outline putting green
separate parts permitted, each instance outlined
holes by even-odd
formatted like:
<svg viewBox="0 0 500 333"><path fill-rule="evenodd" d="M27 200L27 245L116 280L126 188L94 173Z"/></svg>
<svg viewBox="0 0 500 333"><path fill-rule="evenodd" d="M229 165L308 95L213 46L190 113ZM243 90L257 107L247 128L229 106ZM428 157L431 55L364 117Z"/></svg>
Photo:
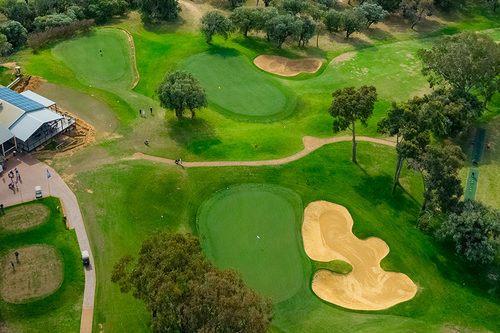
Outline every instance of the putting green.
<svg viewBox="0 0 500 333"><path fill-rule="evenodd" d="M479 169L474 167L469 169L469 173L465 190L464 197L466 199L474 200L476 192L479 173Z"/></svg>
<svg viewBox="0 0 500 333"><path fill-rule="evenodd" d="M60 43L52 49L52 54L58 59L62 61L74 72L81 83L88 85L104 86L110 84L125 87L131 87L134 81L131 48L126 35L121 31L113 29L101 29L90 35Z"/></svg>
<svg viewBox="0 0 500 333"><path fill-rule="evenodd" d="M208 199L201 207L198 212L198 228L203 237L202 246L207 257L215 262L217 266L223 269L232 268L240 272L245 282L255 290L273 299L277 302L285 300L291 297L297 292L304 281L308 281L308 272L304 272L305 267L311 267L303 252L300 236L300 229L303 213L303 206L300 197L293 191L280 187L257 184L236 186L220 191Z"/></svg>
<svg viewBox="0 0 500 333"><path fill-rule="evenodd" d="M218 49L217 52L207 52L190 57L181 67L191 73L199 80L206 91L210 106L221 113L228 116L233 117L241 121L258 122L270 122L285 118L294 111L294 101L293 94L288 89L284 88L278 80L258 71L252 63L232 49Z"/></svg>

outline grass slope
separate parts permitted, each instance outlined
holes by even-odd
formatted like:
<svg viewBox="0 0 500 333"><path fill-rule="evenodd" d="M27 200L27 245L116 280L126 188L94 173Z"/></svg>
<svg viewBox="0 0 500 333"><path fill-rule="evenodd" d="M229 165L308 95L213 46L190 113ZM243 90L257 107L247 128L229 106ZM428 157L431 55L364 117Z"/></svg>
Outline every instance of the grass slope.
<svg viewBox="0 0 500 333"><path fill-rule="evenodd" d="M5 321L7 330L14 333L21 332L79 332L85 279L75 230L67 230L62 219L62 214L57 211L55 207L61 205L59 199L49 197L36 201L48 207L51 213L47 222L39 226L24 232L9 233L4 230L0 233L0 256L5 255L9 250L39 244L45 244L55 247L62 255L64 263L64 278L61 286L51 295L35 301L19 304L8 303L0 298L0 322ZM7 212L11 208L5 208ZM25 203L29 205L34 203Z"/></svg>
<svg viewBox="0 0 500 333"><path fill-rule="evenodd" d="M496 282L487 278L490 273L483 267L471 267L456 257L451 246L437 244L415 228L415 220L420 207L422 189L420 176L403 169L402 181L406 190L399 190L395 196L391 195L391 181L396 163L396 155L393 149L364 142L358 143L359 164L355 165L350 160L352 145L346 141L324 147L297 161L280 166L209 168L184 168L143 161L124 161L77 175L74 188L81 205L98 270L94 328L98 329L100 323L105 332L144 331L148 329L149 315L145 312L143 304L129 295L120 294L117 286L110 282L111 269L118 258L128 253L136 255L142 241L157 227L183 231L196 230L196 219L198 208L217 191L240 184L266 184L287 188L299 195L304 205L317 200L326 200L347 206L355 222L353 231L359 239L374 236L384 240L392 250L382 262L383 269L406 273L421 289L414 299L377 313L370 313L347 310L319 300L309 289L314 265L311 261L303 263L303 272L312 272L302 280L297 292L291 297L277 304L273 330L277 332L317 332L402 331L437 332L447 324L478 330L485 329L495 332L500 330L497 314L500 310ZM294 232L286 231L287 237L300 237L300 225L296 223ZM298 244L298 240L289 238L279 241L285 244ZM261 276L268 279L267 285L275 285L271 274ZM289 230L285 224L268 228ZM243 271L250 272L252 260L246 260L248 267ZM293 251L304 252L301 246Z"/></svg>

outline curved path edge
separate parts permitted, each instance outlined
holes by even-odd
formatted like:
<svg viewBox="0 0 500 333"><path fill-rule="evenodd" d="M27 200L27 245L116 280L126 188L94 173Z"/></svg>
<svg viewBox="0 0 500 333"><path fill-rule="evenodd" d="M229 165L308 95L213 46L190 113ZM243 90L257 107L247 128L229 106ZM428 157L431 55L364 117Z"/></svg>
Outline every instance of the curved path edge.
<svg viewBox="0 0 500 333"><path fill-rule="evenodd" d="M81 251L88 251L90 256L90 264L84 269L85 277L85 284L83 297L82 312L80 327L80 333L92 333L92 328L93 314L96 280L94 260L82 216L76 196L56 171L50 167L29 155L19 155L8 159L7 166L9 170L17 168L23 180L19 182L18 191L13 193L11 190L0 191L0 201L6 207L25 202L36 200L34 186L41 186L43 195L60 198L63 212L67 219L66 222L70 229L75 229L78 243ZM6 184L7 180L7 172L3 172L0 176L0 183ZM47 179L47 169L50 174L50 179Z"/></svg>
<svg viewBox="0 0 500 333"><path fill-rule="evenodd" d="M131 33L127 30L123 28L119 27L115 27L107 26L102 28L117 29L122 31L126 34L131 45L133 57L134 66L135 74L135 81L131 89L133 90L138 84L140 79L140 75L137 68L136 57L135 45Z"/></svg>
<svg viewBox="0 0 500 333"><path fill-rule="evenodd" d="M305 136L303 139L304 149L301 151L291 156L279 159L255 161L218 161L196 162L184 162L183 160L182 166L187 167L208 167L231 166L251 166L274 165L286 164L286 163L297 160L324 145L332 143L352 140L352 136L341 136L339 137L322 139L310 136ZM175 165L175 160L148 155L141 153L133 153L133 159L142 159L174 165ZM375 143L383 145L395 147L396 143L381 139L360 136L356 137L356 141L363 141Z"/></svg>

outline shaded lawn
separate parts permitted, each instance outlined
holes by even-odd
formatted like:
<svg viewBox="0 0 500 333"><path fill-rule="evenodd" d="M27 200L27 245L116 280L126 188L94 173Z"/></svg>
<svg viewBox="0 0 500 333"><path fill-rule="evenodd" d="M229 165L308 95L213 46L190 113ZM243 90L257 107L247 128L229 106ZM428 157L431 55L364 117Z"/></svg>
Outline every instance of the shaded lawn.
<svg viewBox="0 0 500 333"><path fill-rule="evenodd" d="M124 330L147 331L149 317L141 303L128 295L120 294L118 288L110 282L111 268L118 258L128 253L136 255L143 239L157 228L168 228L180 231L196 230L196 213L201 204L217 190L240 184L272 184L287 188L297 193L305 205L315 200L326 200L346 206L355 220L353 232L360 238L374 236L383 239L392 250L382 262L382 267L407 274L420 288L414 299L386 310L374 313L347 310L319 300L311 291L309 287L312 276L312 262L302 267L306 272L298 292L294 296L276 304L275 332L316 332L338 330L340 326L344 332L401 330L431 332L449 323L463 327L496 331L500 329L496 315L500 309L498 298L489 292L491 285L479 277L476 268L467 266L453 254L453 249L436 243L415 228L415 219L420 207L422 190L420 177L404 168L405 190L399 189L395 197L391 195L392 176L396 163L396 156L393 149L364 142L359 143L359 165L350 163L351 143L343 142L324 147L297 161L282 166L186 169L144 161L123 161L116 165L107 165L96 171L83 173L77 176L75 188L89 232L89 236L96 259L98 275L94 328L101 324L106 332L119 332ZM295 233L301 233L298 225Z"/></svg>
<svg viewBox="0 0 500 333"><path fill-rule="evenodd" d="M50 215L47 222L37 227L32 228L24 232L0 232L0 257L12 249L38 244L46 244L57 248L62 255L64 262L64 278L61 286L52 294L39 300L20 304L7 303L0 297L0 321L6 321L7 332L79 332L85 279L78 242L74 230L67 230L65 224L62 220L62 214L57 211L56 206L62 206L58 198L48 197L36 201L47 206L50 210ZM29 202L23 205L30 205Z"/></svg>

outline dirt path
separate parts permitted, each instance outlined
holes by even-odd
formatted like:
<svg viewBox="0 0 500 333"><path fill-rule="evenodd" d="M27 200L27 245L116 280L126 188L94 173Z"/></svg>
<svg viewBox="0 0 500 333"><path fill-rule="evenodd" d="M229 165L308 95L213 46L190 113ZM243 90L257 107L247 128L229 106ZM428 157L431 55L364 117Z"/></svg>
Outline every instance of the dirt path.
<svg viewBox="0 0 500 333"><path fill-rule="evenodd" d="M300 152L285 158L272 160L252 161L222 161L200 162L184 162L183 160L182 166L187 167L207 167L230 166L250 166L273 165L285 164L289 162L294 161L327 144L344 141L349 141L353 138L349 136L344 136L324 139L308 136L304 136L303 141L305 148ZM132 159L144 159L168 164L175 165L175 161L170 159L147 155L142 153L135 153ZM361 136L356 138L357 141L366 141L389 146L395 147L397 143L379 139Z"/></svg>

